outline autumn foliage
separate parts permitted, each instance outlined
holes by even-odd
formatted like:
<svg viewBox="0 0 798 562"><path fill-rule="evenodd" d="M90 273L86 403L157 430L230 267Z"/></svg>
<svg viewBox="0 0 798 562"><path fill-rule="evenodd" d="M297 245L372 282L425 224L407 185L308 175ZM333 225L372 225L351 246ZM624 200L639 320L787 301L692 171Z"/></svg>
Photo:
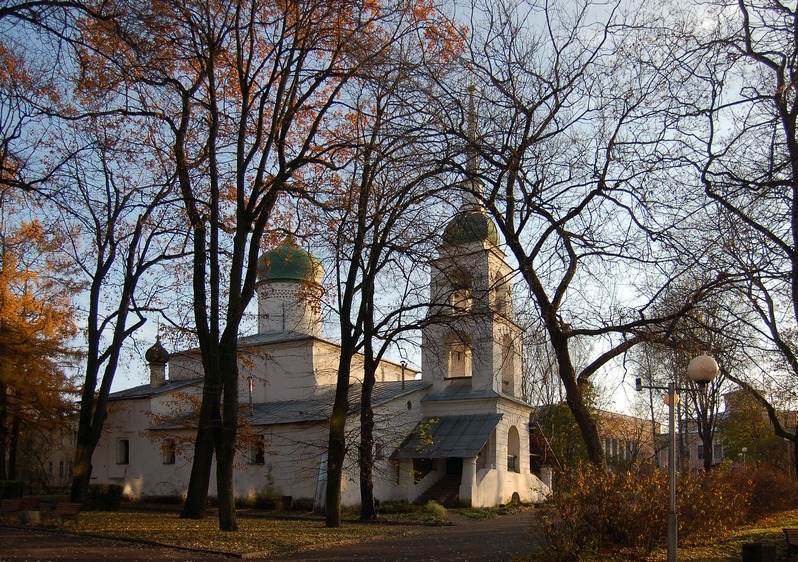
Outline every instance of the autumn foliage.
<svg viewBox="0 0 798 562"><path fill-rule="evenodd" d="M591 465L584 465L564 472L554 497L543 509L541 517L543 549L542 561L569 561L604 553L608 556L620 556L625 560L643 560L657 547L665 545L669 489L667 472L652 466L638 466L626 471L604 472ZM690 544L720 536L750 518L754 504L752 476L736 466L707 472L678 475L679 543Z"/></svg>
<svg viewBox="0 0 798 562"><path fill-rule="evenodd" d="M74 355L67 345L76 334L68 284L63 283L61 264L54 259L59 237L49 234L39 221L22 222L6 206L0 228L0 355L4 358L0 365L0 442L3 454L0 466L0 479L14 475L15 446L21 433L28 427L48 428L58 426L64 413L70 411L67 394L74 390L65 373L65 360ZM6 469L6 453L10 459Z"/></svg>

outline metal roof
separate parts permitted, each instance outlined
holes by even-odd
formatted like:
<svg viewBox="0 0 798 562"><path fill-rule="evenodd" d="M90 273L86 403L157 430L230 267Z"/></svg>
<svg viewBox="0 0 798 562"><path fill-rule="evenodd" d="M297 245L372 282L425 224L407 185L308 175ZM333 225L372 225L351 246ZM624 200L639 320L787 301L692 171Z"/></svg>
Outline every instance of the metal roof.
<svg viewBox="0 0 798 562"><path fill-rule="evenodd" d="M120 400L149 398L193 385L202 385L203 378L193 378L189 379L167 380L163 386L152 387L149 383L109 394L108 399L111 401Z"/></svg>
<svg viewBox="0 0 798 562"><path fill-rule="evenodd" d="M258 426L318 422L327 422L332 411L335 389L331 386L328 391L315 398L303 400L265 402L253 404L251 415L247 407L244 411L244 417L251 426ZM430 386L430 384L420 380L406 381L403 386L401 381L377 382L372 393L372 406L376 407ZM153 429L169 429L184 428L195 425L196 415L192 414L149 428ZM361 385L355 384L349 386L349 415L359 412L360 404Z"/></svg>
<svg viewBox="0 0 798 562"><path fill-rule="evenodd" d="M422 420L394 453L393 458L398 459L425 458L447 458L451 457L466 458L476 457L489 438L503 414L491 413L489 414L432 417Z"/></svg>

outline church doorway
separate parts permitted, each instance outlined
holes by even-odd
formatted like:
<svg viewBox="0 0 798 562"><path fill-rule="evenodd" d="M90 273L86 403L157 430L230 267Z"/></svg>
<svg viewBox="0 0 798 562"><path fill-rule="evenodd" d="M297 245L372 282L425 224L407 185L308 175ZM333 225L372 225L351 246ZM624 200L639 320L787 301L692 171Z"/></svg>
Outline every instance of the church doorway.
<svg viewBox="0 0 798 562"><path fill-rule="evenodd" d="M446 475L462 475L463 467L463 458L446 458Z"/></svg>

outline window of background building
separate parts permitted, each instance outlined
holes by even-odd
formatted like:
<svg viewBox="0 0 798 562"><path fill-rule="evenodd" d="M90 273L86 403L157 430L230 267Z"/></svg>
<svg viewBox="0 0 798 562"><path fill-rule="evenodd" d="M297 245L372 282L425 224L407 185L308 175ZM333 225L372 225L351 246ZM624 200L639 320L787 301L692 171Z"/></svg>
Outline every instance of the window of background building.
<svg viewBox="0 0 798 562"><path fill-rule="evenodd" d="M261 436L256 436L252 445L250 456L250 463L252 464L261 465L265 464L265 440L264 436L260 435Z"/></svg>
<svg viewBox="0 0 798 562"><path fill-rule="evenodd" d="M163 464L175 464L175 441L172 439L165 439L162 445Z"/></svg>
<svg viewBox="0 0 798 562"><path fill-rule="evenodd" d="M129 464L129 439L120 439L117 443L117 464Z"/></svg>

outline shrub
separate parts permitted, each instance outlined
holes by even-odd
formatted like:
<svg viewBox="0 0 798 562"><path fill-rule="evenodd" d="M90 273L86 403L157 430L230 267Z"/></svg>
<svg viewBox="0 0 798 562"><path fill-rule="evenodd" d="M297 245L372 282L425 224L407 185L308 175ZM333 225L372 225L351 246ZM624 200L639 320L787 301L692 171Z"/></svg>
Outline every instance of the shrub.
<svg viewBox="0 0 798 562"><path fill-rule="evenodd" d="M104 484L90 484L88 492L88 502L89 508L102 511L117 511L121 508L121 504L123 495L123 487L120 485L102 483Z"/></svg>
<svg viewBox="0 0 798 562"><path fill-rule="evenodd" d="M446 508L438 502L432 500L426 503L421 510L422 513L434 520L442 522L448 520L448 512Z"/></svg>
<svg viewBox="0 0 798 562"><path fill-rule="evenodd" d="M542 510L541 516L544 559L555 561L577 560L584 556L590 556L600 551L622 550L629 559L639 559L645 557L664 539L666 522L667 476L650 467L633 467L623 472L603 472L591 466L584 466L564 473L561 477L560 486L555 495Z"/></svg>
<svg viewBox="0 0 798 562"><path fill-rule="evenodd" d="M13 480L0 480L0 498L18 498L23 497L27 483L23 481Z"/></svg>
<svg viewBox="0 0 798 562"><path fill-rule="evenodd" d="M794 478L784 471L767 464L755 464L737 468L732 475L738 479L736 485L742 488L750 488L749 518L758 518L771 513L798 508L798 488Z"/></svg>
<svg viewBox="0 0 798 562"><path fill-rule="evenodd" d="M553 497L540 509L542 533L537 533L544 547L540 559L555 562L573 561L586 557L610 557L618 554L628 560L643 559L657 546L666 544L668 497L668 477L665 471L654 467L633 467L621 472L602 472L589 465L562 472ZM680 541L694 544L702 538L716 537L742 523L770 513L798 507L798 489L788 475L766 466L744 467L736 466L718 466L710 472L679 476L677 493Z"/></svg>
<svg viewBox="0 0 798 562"><path fill-rule="evenodd" d="M679 519L679 539L686 543L697 543L701 538L714 537L723 534L746 520L749 506L750 494L750 486L740 486L734 471L717 467L710 472L701 472L687 476L679 476L678 483L677 507Z"/></svg>
<svg viewBox="0 0 798 562"><path fill-rule="evenodd" d="M477 508L461 508L459 511L460 514L471 519L481 520L497 518L499 513L497 510L492 510Z"/></svg>
<svg viewBox="0 0 798 562"><path fill-rule="evenodd" d="M399 514L412 513L419 510L418 506L411 504L406 501L387 501L385 502L381 502L377 507L377 511L379 515Z"/></svg>
<svg viewBox="0 0 798 562"><path fill-rule="evenodd" d="M293 500L290 510L294 511L311 512L314 508L314 500L311 498L297 498Z"/></svg>
<svg viewBox="0 0 798 562"><path fill-rule="evenodd" d="M281 499L271 495L265 495L257 494L247 500L246 504L256 509L272 511L282 509L282 504Z"/></svg>

